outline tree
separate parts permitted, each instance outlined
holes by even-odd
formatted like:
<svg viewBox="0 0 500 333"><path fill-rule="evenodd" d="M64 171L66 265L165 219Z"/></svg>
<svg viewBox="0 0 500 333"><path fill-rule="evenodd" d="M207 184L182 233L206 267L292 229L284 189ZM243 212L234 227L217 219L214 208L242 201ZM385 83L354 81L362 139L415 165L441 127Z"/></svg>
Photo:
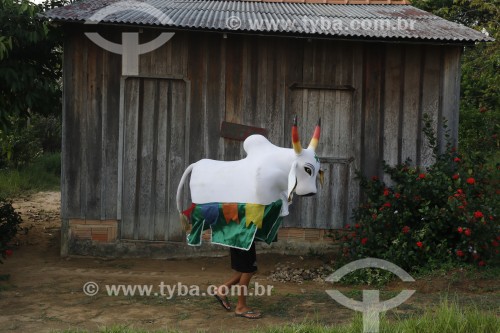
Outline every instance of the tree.
<svg viewBox="0 0 500 333"><path fill-rule="evenodd" d="M58 113L61 108L61 83L62 31L53 27L50 22L44 20L38 14L47 9L63 5L65 0L48 0L44 3L38 5L25 0L0 0L0 128L6 129L9 123L8 118L13 116L23 118L28 116L30 112L45 114L51 114Z"/></svg>
<svg viewBox="0 0 500 333"><path fill-rule="evenodd" d="M460 128L460 147L482 154L497 154L500 143L498 138L500 123L500 78L498 74L500 70L500 25L498 19L500 15L500 0L412 0L413 5L447 19L486 33L495 38L496 42L480 43L464 49L462 64Z"/></svg>

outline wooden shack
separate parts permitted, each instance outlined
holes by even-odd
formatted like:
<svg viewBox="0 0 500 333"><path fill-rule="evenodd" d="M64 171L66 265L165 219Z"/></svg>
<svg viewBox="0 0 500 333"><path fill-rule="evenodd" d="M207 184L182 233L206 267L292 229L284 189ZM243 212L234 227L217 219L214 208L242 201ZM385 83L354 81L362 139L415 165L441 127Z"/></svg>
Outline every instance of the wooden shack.
<svg viewBox="0 0 500 333"><path fill-rule="evenodd" d="M126 9L110 13L97 24L83 24L97 11L120 3L110 0L83 0L45 13L46 17L61 25L67 33L64 48L64 78L62 178L62 254L152 256L163 257L201 253L187 248L175 204L175 193L182 173L188 165L202 158L233 160L243 157L242 138L253 132L265 132L270 141L279 146L290 147L292 117L297 114L302 142L308 142L317 119L322 118L322 134L318 150L327 183L316 197L296 198L280 234L280 239L314 243L325 239L326 231L348 225L351 212L359 203L360 191L354 174L358 169L366 175L381 175L381 160L394 164L410 158L418 165L427 165L432 157L421 131L423 113L432 116L439 140L443 141L442 122L446 118L454 141L457 137L460 85L460 58L464 45L489 39L480 33L414 8L403 1L223 1L205 0L184 2L147 0L143 2L163 12L170 20L161 24L144 13ZM152 40L163 32L175 33L169 41L153 51L140 55L136 74L123 73L122 55L107 51L90 40L85 32L98 32L106 39L119 44L125 32L139 32L140 44ZM415 20L415 30L335 30L290 26L254 25L267 20L304 21L304 14L309 19L325 18L350 25L357 20ZM239 19L240 26L229 25L231 16Z"/></svg>

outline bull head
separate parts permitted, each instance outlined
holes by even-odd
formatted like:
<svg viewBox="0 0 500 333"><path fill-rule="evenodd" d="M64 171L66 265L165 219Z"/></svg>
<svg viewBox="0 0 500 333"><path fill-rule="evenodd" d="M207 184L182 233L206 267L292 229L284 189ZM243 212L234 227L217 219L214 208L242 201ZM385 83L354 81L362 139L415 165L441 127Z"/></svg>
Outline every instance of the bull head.
<svg viewBox="0 0 500 333"><path fill-rule="evenodd" d="M313 195L317 193L317 184L318 174L321 185L323 182L323 172L320 168L320 163L315 151L319 141L320 134L321 118L318 122L311 140L307 149L303 149L300 143L299 138L297 124L297 118L295 115L292 131L292 143L296 156L291 168L288 179L288 199L290 202L294 191L297 195L308 196Z"/></svg>

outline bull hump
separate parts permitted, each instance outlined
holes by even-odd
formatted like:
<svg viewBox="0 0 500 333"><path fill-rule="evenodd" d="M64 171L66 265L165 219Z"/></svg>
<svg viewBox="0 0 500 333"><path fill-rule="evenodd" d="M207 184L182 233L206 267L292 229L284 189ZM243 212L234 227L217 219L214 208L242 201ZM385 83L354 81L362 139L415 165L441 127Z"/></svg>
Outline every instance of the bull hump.
<svg viewBox="0 0 500 333"><path fill-rule="evenodd" d="M252 135L245 139L245 140L243 144L244 149L248 156L251 156L255 154L260 154L264 150L274 149L279 147L274 145L262 135Z"/></svg>

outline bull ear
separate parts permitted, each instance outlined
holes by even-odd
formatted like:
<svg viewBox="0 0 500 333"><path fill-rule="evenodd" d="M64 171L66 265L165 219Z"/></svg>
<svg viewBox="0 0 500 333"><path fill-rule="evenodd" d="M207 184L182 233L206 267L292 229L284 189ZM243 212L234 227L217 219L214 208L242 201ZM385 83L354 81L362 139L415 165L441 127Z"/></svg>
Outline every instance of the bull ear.
<svg viewBox="0 0 500 333"><path fill-rule="evenodd" d="M291 200L293 195L293 191L295 190L297 184L296 171L297 162L295 161L292 165L291 169L288 176L288 187L287 196L289 203Z"/></svg>
<svg viewBox="0 0 500 333"><path fill-rule="evenodd" d="M323 186L324 186L324 172L323 170L319 170L319 175L318 173L320 185Z"/></svg>
<svg viewBox="0 0 500 333"><path fill-rule="evenodd" d="M294 123L292 127L292 145L294 150L297 155L300 155L302 151L302 147L299 138L297 124L297 116L294 116Z"/></svg>
<svg viewBox="0 0 500 333"><path fill-rule="evenodd" d="M314 151L316 150L319 140L320 136L321 126L321 118L319 118L318 122L315 128L312 138L308 147L308 149L312 149Z"/></svg>

